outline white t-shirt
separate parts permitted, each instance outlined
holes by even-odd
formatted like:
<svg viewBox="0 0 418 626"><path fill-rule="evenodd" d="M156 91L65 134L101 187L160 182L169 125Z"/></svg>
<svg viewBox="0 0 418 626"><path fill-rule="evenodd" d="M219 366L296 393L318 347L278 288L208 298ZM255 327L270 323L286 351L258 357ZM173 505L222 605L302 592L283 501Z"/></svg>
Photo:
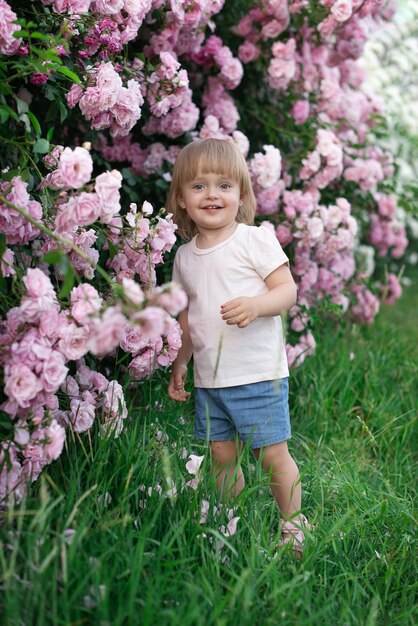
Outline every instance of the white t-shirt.
<svg viewBox="0 0 418 626"><path fill-rule="evenodd" d="M178 249L174 262L173 280L183 286L189 298L188 320L193 349L195 386L207 388L227 387L281 378L289 375L280 317L260 317L243 329L235 325L227 325L220 315L220 305L240 296L257 296L269 291L264 280L273 270L289 261L275 235L266 228L239 224L231 237L208 249L201 249L196 246L196 237Z"/></svg>

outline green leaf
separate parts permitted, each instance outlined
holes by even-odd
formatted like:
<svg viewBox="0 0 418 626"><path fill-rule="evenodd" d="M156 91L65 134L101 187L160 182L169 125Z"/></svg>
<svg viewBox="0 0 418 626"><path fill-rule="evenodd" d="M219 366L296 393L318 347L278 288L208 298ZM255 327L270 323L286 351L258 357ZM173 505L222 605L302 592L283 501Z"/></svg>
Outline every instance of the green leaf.
<svg viewBox="0 0 418 626"><path fill-rule="evenodd" d="M75 73L65 66L61 66L61 67L56 68L56 72L65 76L69 78L75 83L79 85L81 84L81 82L79 78Z"/></svg>
<svg viewBox="0 0 418 626"><path fill-rule="evenodd" d="M68 296L71 290L74 285L75 279L75 273L73 268L71 264L67 263L64 280L59 292L59 297L64 298Z"/></svg>
<svg viewBox="0 0 418 626"><path fill-rule="evenodd" d="M9 113L1 108L0 109L0 123L5 123L9 118Z"/></svg>
<svg viewBox="0 0 418 626"><path fill-rule="evenodd" d="M109 252L110 258L112 259L116 256L117 252L117 248L111 239L107 239L107 241Z"/></svg>
<svg viewBox="0 0 418 626"><path fill-rule="evenodd" d="M27 134L30 134L31 130L31 127L28 115L26 113L22 113L21 115L20 113L19 119L23 122L25 126L25 130Z"/></svg>
<svg viewBox="0 0 418 626"><path fill-rule="evenodd" d="M53 127L49 128L49 129L47 133L47 140L50 141L51 141L54 131L54 127Z"/></svg>
<svg viewBox="0 0 418 626"><path fill-rule="evenodd" d="M7 86L3 84L0 81L0 93L5 94L3 95L8 95L11 93L11 89Z"/></svg>
<svg viewBox="0 0 418 626"><path fill-rule="evenodd" d="M29 107L28 108L28 103L23 100L19 99L17 99L17 110L19 114L26 113L28 113Z"/></svg>
<svg viewBox="0 0 418 626"><path fill-rule="evenodd" d="M48 252L43 256L42 262L51 265L59 263L63 256L63 252L59 249L55 249Z"/></svg>
<svg viewBox="0 0 418 626"><path fill-rule="evenodd" d="M38 120L34 114L30 111L28 111L28 116L31 122L35 132L36 137L40 137L42 133L41 128L41 127ZM49 137L47 137L48 142L49 141Z"/></svg>
<svg viewBox="0 0 418 626"><path fill-rule="evenodd" d="M1 109L5 111L9 114L10 118L11 117L17 122L19 122L19 118L15 111L9 106L6 104L5 103L1 103L0 106L0 111Z"/></svg>
<svg viewBox="0 0 418 626"><path fill-rule="evenodd" d="M31 38L36 39L44 40L44 41L52 39L50 35L46 35L42 33L36 32L32 32L30 35Z"/></svg>
<svg viewBox="0 0 418 626"><path fill-rule="evenodd" d="M48 153L50 149L50 145L48 140L42 138L37 140L33 148L33 151L40 154L44 154Z"/></svg>
<svg viewBox="0 0 418 626"><path fill-rule="evenodd" d="M0 234L0 258L2 257L4 253L7 246L6 241L5 235L4 234Z"/></svg>
<svg viewBox="0 0 418 626"><path fill-rule="evenodd" d="M62 100L58 100L57 102L59 107L60 117L61 124L67 117L68 115L68 110Z"/></svg>

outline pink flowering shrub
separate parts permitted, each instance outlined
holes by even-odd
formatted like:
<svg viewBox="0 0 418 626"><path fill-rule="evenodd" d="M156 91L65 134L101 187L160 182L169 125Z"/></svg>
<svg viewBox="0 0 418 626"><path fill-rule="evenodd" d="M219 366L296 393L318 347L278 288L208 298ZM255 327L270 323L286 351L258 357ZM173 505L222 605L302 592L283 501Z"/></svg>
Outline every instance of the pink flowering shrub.
<svg viewBox="0 0 418 626"><path fill-rule="evenodd" d="M116 170L102 172L92 181L93 162L88 149L57 146L44 160L48 172L37 186L44 204L30 198L27 184L19 175L1 183L0 232L7 246L1 256L3 277L24 276L17 284L16 305L6 311L0 326L0 357L4 378L2 410L13 422L14 437L1 442L0 507L11 499L19 501L24 494L28 483L37 479L45 466L57 458L62 452L68 428L80 434L90 429L97 420L101 434L119 436L128 413L123 388L117 380L109 380L100 371L101 360L123 349L132 359L124 366L134 379L143 379L159 367L165 367L173 361L181 345L180 327L174 318L187 304L187 298L180 287L172 283L156 287L155 266L162 263L164 255L173 246L175 226L164 210L155 213L150 202L144 202L140 214L133 203L126 217L121 217L121 173ZM100 254L108 256L106 277L113 289L100 291L88 281L96 281ZM85 357L94 365L94 370L86 365Z"/></svg>
<svg viewBox="0 0 418 626"><path fill-rule="evenodd" d="M378 136L384 126L384 111L377 94L367 93L362 86L364 76L359 60L371 28L379 28L394 15L392 0L248 0L239 4L220 0L38 0L29 3L0 0L0 60L4 76L0 98L0 131L3 168L0 184L0 267L6 296L2 302L0 353L4 374L3 409L12 421L13 436L4 437L0 454L0 499L23 497L27 481L36 479L44 466L60 455L68 428L82 434L97 423L100 434L120 435L127 413L121 382L103 375L114 354L123 354L124 376L140 381L173 361L182 342L175 316L187 305L182 288L168 283L176 226L163 207L173 165L182 145L197 138L216 137L234 142L248 162L258 205L257 223L272 229L289 256L298 288L298 303L289 313L288 358L295 367L315 351L315 319L318 311L343 313L356 322L372 323L382 301L394 303L403 290L397 276L408 246L408 221L394 192L396 171L391 155L378 146Z"/></svg>

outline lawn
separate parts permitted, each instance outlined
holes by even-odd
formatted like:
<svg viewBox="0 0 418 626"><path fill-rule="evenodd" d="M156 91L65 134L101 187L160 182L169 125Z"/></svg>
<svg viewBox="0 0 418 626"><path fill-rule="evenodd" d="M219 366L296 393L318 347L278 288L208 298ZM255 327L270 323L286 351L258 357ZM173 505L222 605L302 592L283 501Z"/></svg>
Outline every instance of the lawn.
<svg viewBox="0 0 418 626"><path fill-rule="evenodd" d="M27 500L5 515L1 529L0 565L2 594L0 620L8 626L79 625L240 625L367 625L414 625L418 620L414 590L416 577L414 499L416 460L414 441L417 414L418 326L414 321L418 307L417 285L406 292L398 306L385 309L372 327L322 328L317 354L291 375L291 402L293 433L291 450L301 470L304 489L304 512L316 529L309 535L302 561L295 561L290 554L276 549L278 515L264 475L247 449L241 457L247 484L233 512L239 519L236 535L224 537L222 527L227 525L227 504L220 508L208 470L210 461L204 445L192 438L192 406L177 406L166 397L166 378L160 375L140 386L130 409L131 418L122 435L115 442L99 438L96 433L68 441L68 451L45 472ZM202 479L196 490L185 484L193 477L186 471L187 454L204 455ZM211 503L205 524L200 523L202 501Z"/></svg>

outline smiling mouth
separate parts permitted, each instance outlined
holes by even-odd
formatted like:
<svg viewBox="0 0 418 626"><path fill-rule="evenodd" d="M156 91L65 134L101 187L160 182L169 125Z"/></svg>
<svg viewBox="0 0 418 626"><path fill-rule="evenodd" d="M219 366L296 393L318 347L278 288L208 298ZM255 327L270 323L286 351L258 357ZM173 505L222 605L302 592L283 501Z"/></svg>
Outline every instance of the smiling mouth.
<svg viewBox="0 0 418 626"><path fill-rule="evenodd" d="M210 205L202 207L204 211L205 210L218 210L223 208L223 207L216 205Z"/></svg>

